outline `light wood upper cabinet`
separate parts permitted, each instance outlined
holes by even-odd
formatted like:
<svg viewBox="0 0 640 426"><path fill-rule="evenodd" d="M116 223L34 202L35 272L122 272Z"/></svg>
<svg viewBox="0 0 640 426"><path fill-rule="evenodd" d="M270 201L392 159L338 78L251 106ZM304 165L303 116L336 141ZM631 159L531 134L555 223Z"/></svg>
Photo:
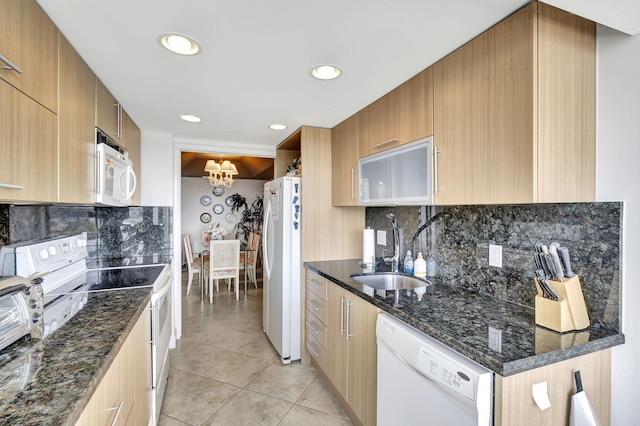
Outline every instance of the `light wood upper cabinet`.
<svg viewBox="0 0 640 426"><path fill-rule="evenodd" d="M332 203L335 206L357 206L359 198L358 150L358 115L354 115L331 129L331 137Z"/></svg>
<svg viewBox="0 0 640 426"><path fill-rule="evenodd" d="M58 179L58 162L57 119L56 115L4 81L0 81L0 141L0 200L13 201L32 201L53 202L57 201ZM14 185L22 188L8 189L3 185Z"/></svg>
<svg viewBox="0 0 640 426"><path fill-rule="evenodd" d="M426 69L389 93L366 107L357 114L359 118L358 129L358 157L363 157L408 143L433 134L433 71L431 67Z"/></svg>
<svg viewBox="0 0 640 426"><path fill-rule="evenodd" d="M57 29L35 0L1 0L0 5L0 51L1 55L21 70L21 74L13 70L5 69L5 63L0 62L0 79L4 80L51 111L57 112L58 46Z"/></svg>
<svg viewBox="0 0 640 426"><path fill-rule="evenodd" d="M140 205L140 177L141 155L141 133L139 128L126 112L125 110L122 110L122 134L121 145L127 149L129 159L133 162L133 168L137 178L136 189L132 201L132 205Z"/></svg>
<svg viewBox="0 0 640 426"><path fill-rule="evenodd" d="M59 164L60 169L59 202L72 203L95 203L96 191L95 124L95 90L96 78L91 70L64 37L59 34L59 65L60 69L59 86L59 147L60 151Z"/></svg>
<svg viewBox="0 0 640 426"><path fill-rule="evenodd" d="M104 132L119 144L122 144L122 134L123 130L122 115L122 106L103 84L100 79L96 79L96 93L95 116L95 126Z"/></svg>
<svg viewBox="0 0 640 426"><path fill-rule="evenodd" d="M593 201L595 191L595 24L542 3L533 2L435 64L434 69L434 143L437 149L436 204L489 204L574 201Z"/></svg>

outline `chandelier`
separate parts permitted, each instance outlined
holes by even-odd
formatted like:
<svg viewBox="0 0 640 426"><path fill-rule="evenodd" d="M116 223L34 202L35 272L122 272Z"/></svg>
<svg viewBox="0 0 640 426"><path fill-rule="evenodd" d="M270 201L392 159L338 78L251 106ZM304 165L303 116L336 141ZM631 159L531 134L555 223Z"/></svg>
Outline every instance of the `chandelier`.
<svg viewBox="0 0 640 426"><path fill-rule="evenodd" d="M231 187L234 181L233 176L238 174L237 167L228 160L220 161L219 163L213 160L208 160L203 171L209 172L208 178L211 185L215 187Z"/></svg>

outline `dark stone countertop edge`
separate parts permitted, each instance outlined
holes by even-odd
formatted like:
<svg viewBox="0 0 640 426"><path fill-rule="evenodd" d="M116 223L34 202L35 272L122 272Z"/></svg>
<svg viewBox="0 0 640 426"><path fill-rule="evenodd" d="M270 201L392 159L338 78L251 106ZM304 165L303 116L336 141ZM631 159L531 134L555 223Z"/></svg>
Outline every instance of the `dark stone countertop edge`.
<svg viewBox="0 0 640 426"><path fill-rule="evenodd" d="M151 289L149 289L148 294L135 312L128 323L114 343L111 350L95 373L89 384L87 386L83 394L76 402L70 413L66 423L68 425L75 425L90 400L119 353L124 343L133 329L138 320L144 312L151 299Z"/></svg>
<svg viewBox="0 0 640 426"><path fill-rule="evenodd" d="M373 297L364 293L352 284L343 281L318 267L317 263L328 262L332 261L303 262L303 266L309 269L395 317L467 357L500 375L505 377L573 358L613 347L625 343L624 334L619 333L593 341L563 349L548 352L506 362L502 361L488 353L479 350L475 347L466 345L455 338L431 326L423 320L416 320L406 313L394 307L392 303L378 297ZM359 262L354 259L354 263Z"/></svg>

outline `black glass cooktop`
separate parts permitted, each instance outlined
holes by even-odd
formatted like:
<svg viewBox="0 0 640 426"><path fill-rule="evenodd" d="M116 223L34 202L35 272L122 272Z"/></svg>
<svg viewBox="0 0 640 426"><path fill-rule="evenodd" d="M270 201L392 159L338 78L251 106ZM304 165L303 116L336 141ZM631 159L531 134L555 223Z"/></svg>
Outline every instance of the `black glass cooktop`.
<svg viewBox="0 0 640 426"><path fill-rule="evenodd" d="M46 294L45 304L57 296L65 294L69 294L79 291L102 291L126 289L146 287L152 287L165 265L154 265L150 266L100 269L86 270L86 272L54 290Z"/></svg>

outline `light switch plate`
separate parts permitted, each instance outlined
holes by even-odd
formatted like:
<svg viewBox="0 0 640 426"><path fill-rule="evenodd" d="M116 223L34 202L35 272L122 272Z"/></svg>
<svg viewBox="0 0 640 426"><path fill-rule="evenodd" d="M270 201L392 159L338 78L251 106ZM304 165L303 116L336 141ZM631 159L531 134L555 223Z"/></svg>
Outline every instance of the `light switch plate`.
<svg viewBox="0 0 640 426"><path fill-rule="evenodd" d="M501 334L502 334L501 330L494 328L490 326L488 333L488 342L489 348L501 354L501 344L502 346L501 338Z"/></svg>
<svg viewBox="0 0 640 426"><path fill-rule="evenodd" d="M489 247L489 257L488 261L490 266L492 266L502 268L502 247L503 246L490 244Z"/></svg>
<svg viewBox="0 0 640 426"><path fill-rule="evenodd" d="M386 246L386 231L382 230L377 230L377 234L376 238L377 240L377 244L382 246Z"/></svg>

